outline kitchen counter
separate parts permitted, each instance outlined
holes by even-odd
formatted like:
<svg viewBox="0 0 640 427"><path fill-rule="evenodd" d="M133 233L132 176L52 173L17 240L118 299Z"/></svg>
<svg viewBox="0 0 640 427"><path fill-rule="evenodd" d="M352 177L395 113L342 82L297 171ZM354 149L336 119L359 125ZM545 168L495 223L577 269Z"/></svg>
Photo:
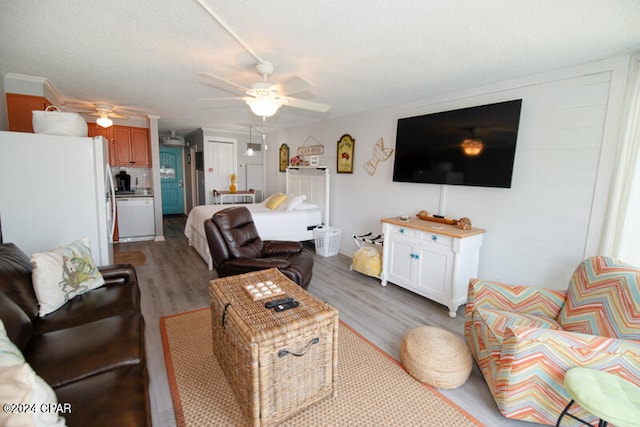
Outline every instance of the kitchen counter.
<svg viewBox="0 0 640 427"><path fill-rule="evenodd" d="M153 197L153 191L151 190L147 190L139 189L141 190L136 190L132 193L120 193L116 192L115 196L117 197L115 198L126 198L147 197Z"/></svg>

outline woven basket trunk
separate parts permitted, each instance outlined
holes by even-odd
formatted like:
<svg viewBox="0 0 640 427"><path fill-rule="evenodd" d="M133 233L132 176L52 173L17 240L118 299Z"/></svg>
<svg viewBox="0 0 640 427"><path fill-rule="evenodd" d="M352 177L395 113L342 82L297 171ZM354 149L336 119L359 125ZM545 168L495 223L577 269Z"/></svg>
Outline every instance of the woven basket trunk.
<svg viewBox="0 0 640 427"><path fill-rule="evenodd" d="M275 269L271 269L211 281L209 288L212 318L213 350L223 371L241 406L243 412L253 425L266 425L279 422L293 415L304 408L336 393L338 314L336 310L308 293ZM278 313L263 306L266 300L253 301L242 286L272 280L289 295L299 302L301 306Z"/></svg>

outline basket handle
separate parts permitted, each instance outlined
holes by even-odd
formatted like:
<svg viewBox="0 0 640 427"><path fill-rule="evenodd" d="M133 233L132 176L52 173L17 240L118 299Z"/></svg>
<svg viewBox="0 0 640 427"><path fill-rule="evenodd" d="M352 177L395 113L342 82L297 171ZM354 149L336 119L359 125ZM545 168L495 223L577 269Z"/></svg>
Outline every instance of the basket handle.
<svg viewBox="0 0 640 427"><path fill-rule="evenodd" d="M60 112L59 108L56 106L54 105L50 105L43 111L48 112L52 109L52 108L56 110L54 111Z"/></svg>
<svg viewBox="0 0 640 427"><path fill-rule="evenodd" d="M224 329L226 320L227 312L228 308L232 305L231 303L227 303L224 308L221 321L222 326Z"/></svg>
<svg viewBox="0 0 640 427"><path fill-rule="evenodd" d="M319 337L315 337L310 341L304 349L304 351L300 353L296 353L285 349L286 350L280 350L278 353L278 357L282 358L288 354L290 354L296 357L300 357L305 355L312 345L316 345L319 341Z"/></svg>

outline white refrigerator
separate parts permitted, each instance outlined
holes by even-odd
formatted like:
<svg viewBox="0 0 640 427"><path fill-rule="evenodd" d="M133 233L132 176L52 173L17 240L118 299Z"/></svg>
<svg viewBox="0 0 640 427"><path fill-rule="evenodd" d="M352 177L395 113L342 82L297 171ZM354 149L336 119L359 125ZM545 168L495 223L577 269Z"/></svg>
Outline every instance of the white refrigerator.
<svg viewBox="0 0 640 427"><path fill-rule="evenodd" d="M108 162L108 141L103 137L72 137L16 132L0 132L0 225L3 243L14 243L29 256L33 253L47 251L85 237L90 239L93 258L96 265L107 265L113 262L113 233L115 212L113 180Z"/></svg>

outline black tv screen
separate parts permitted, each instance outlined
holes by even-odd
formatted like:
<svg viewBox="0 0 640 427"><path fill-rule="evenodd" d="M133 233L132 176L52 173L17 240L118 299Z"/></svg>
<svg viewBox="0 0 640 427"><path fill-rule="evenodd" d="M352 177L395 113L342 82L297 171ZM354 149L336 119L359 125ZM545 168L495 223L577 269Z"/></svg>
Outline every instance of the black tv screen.
<svg viewBox="0 0 640 427"><path fill-rule="evenodd" d="M513 169L522 99L503 102L399 119L397 127L393 181L402 182L445 184L510 188Z"/></svg>

